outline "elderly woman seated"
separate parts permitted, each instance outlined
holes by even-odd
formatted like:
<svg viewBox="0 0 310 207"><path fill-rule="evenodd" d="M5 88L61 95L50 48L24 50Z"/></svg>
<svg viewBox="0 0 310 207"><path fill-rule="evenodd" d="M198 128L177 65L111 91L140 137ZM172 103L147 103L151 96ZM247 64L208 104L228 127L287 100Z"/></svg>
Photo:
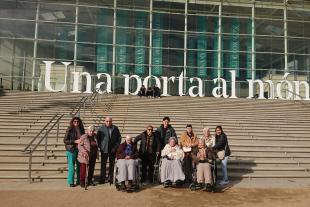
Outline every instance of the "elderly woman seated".
<svg viewBox="0 0 310 207"><path fill-rule="evenodd" d="M211 154L205 144L205 140L203 139L199 139L198 144L198 151L196 156L193 156L197 164L197 181L200 186L206 191L210 192L214 189L212 177L211 166L212 161L213 157L211 157Z"/></svg>
<svg viewBox="0 0 310 207"><path fill-rule="evenodd" d="M163 182L165 188L168 187L172 186L172 183L176 183L174 184L179 185L183 183L185 179L185 176L182 170L182 163L181 163L184 157L184 153L182 149L177 145L177 140L175 137L171 137L166 145L162 151L161 155L163 156L161 167L161 182Z"/></svg>
<svg viewBox="0 0 310 207"><path fill-rule="evenodd" d="M120 184L120 189L123 190L132 190L133 186L133 181L137 180L136 179L137 173L137 169L138 161L136 160L138 157L138 152L136 147L137 146L133 144L131 137L127 135L124 142L119 146L116 153L118 172L117 179ZM125 181L129 181L128 182L127 186L125 186Z"/></svg>

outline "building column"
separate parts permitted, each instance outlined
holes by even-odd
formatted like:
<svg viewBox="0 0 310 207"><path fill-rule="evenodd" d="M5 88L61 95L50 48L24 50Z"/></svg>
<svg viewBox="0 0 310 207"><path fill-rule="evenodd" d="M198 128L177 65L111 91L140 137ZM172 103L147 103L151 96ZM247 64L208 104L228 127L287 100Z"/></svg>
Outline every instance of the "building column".
<svg viewBox="0 0 310 207"><path fill-rule="evenodd" d="M183 93L186 94L186 87L187 83L186 85L187 80L186 78L187 74L186 69L187 71L187 28L188 12L188 0L185 0L185 9L184 26L184 57L183 72L183 76L185 77L183 81L184 86L183 89Z"/></svg>
<svg viewBox="0 0 310 207"><path fill-rule="evenodd" d="M115 90L115 84L116 78L115 76L116 64L115 60L116 62L116 12L117 0L114 0L113 15L113 49L112 66L112 90Z"/></svg>
<svg viewBox="0 0 310 207"><path fill-rule="evenodd" d="M251 40L252 38L251 44L252 42L251 51L251 58L252 64L251 62L252 80L256 79L255 78L255 68L256 70L255 61L255 0L253 0L252 11L252 25Z"/></svg>
<svg viewBox="0 0 310 207"><path fill-rule="evenodd" d="M284 71L285 73L288 72L288 50L287 35L287 0L284 0L285 7L284 10L284 48L285 62Z"/></svg>
<svg viewBox="0 0 310 207"><path fill-rule="evenodd" d="M35 89L35 84L36 80L35 82L36 70L36 64L37 50L37 46L38 30L38 24L40 8L40 0L38 0L37 3L36 15L35 26L35 31L34 44L33 57L32 74L32 83L31 90L34 91Z"/></svg>
<svg viewBox="0 0 310 207"><path fill-rule="evenodd" d="M149 64L148 66L149 70L148 75L151 76L152 74L152 43L153 39L152 37L153 21L153 0L150 0L149 17Z"/></svg>

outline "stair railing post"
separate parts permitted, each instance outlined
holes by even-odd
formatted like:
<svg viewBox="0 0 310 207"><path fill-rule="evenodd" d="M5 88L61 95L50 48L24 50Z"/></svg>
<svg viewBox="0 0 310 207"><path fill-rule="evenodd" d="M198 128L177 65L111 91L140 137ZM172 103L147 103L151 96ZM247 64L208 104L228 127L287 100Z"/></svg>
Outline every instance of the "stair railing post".
<svg viewBox="0 0 310 207"><path fill-rule="evenodd" d="M59 127L60 123L59 125L60 120L58 120L57 123L57 130L56 143L58 143L59 133Z"/></svg>
<svg viewBox="0 0 310 207"><path fill-rule="evenodd" d="M46 130L45 144L45 148L44 152L45 150L44 155L44 159L47 160L47 150L48 136L48 130Z"/></svg>
<svg viewBox="0 0 310 207"><path fill-rule="evenodd" d="M32 150L33 149L29 148L30 152L29 154L28 169L28 180L31 185L32 182L32 174L31 176L32 172Z"/></svg>
<svg viewBox="0 0 310 207"><path fill-rule="evenodd" d="M85 116L85 102L84 100L83 107L83 119Z"/></svg>

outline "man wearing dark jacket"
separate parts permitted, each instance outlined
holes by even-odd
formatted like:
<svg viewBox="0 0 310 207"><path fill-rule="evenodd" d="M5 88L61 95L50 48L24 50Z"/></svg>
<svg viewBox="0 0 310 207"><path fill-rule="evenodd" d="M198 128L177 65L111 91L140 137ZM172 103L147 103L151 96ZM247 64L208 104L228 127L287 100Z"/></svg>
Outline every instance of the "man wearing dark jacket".
<svg viewBox="0 0 310 207"><path fill-rule="evenodd" d="M177 141L177 136L175 131L173 127L169 124L170 122L170 118L168 117L164 117L163 120L163 124L158 128L157 129L158 134L159 132L161 145L161 150L163 149L168 142L168 141L170 137L175 137Z"/></svg>
<svg viewBox="0 0 310 207"><path fill-rule="evenodd" d="M139 151L139 157L141 158L142 162L142 175L141 182L146 182L148 176L148 178L149 182L153 182L154 166L157 154L158 155L159 155L161 148L161 146L159 138L158 133L153 132L153 127L150 125L148 125L146 131L143 132L139 135L135 137L134 142L136 144L140 141L141 141Z"/></svg>
<svg viewBox="0 0 310 207"><path fill-rule="evenodd" d="M121 140L121 135L119 131L118 127L112 124L112 118L110 117L106 117L105 120L105 124L99 128L98 132L97 133L97 141L101 154L101 165L100 178L100 182L102 185L105 181L106 177L106 168L107 160L109 157L109 182L113 184L113 179L114 167L116 150L120 144Z"/></svg>

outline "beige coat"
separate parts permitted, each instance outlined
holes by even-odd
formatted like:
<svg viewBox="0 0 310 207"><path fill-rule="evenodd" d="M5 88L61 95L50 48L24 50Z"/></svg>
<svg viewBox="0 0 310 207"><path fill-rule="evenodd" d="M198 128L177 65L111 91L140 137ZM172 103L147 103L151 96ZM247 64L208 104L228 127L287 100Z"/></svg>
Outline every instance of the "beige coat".
<svg viewBox="0 0 310 207"><path fill-rule="evenodd" d="M205 140L205 144L207 148L211 148L214 147L215 143L215 137L211 135L209 137L205 137L203 136L200 138Z"/></svg>

